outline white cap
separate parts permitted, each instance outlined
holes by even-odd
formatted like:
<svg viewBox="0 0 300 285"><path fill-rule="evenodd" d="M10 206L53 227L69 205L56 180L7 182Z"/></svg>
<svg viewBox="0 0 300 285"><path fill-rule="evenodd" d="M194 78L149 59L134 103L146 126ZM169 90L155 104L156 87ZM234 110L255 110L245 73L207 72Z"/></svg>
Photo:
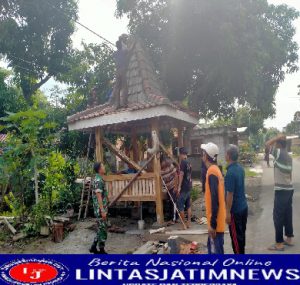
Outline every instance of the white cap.
<svg viewBox="0 0 300 285"><path fill-rule="evenodd" d="M201 145L201 149L203 149L210 157L214 159L219 153L219 149L217 145L213 143L209 142L210 143L204 144Z"/></svg>

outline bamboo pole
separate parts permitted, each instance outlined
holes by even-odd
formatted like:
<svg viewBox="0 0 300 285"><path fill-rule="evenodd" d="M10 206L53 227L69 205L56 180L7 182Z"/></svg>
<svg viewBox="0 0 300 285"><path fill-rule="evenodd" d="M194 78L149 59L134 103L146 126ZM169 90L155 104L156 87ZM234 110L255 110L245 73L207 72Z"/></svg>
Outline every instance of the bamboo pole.
<svg viewBox="0 0 300 285"><path fill-rule="evenodd" d="M104 157L102 144L103 142L103 132L100 127L97 127L95 131L96 148L96 158L98 162L103 162L103 157Z"/></svg>
<svg viewBox="0 0 300 285"><path fill-rule="evenodd" d="M159 143L160 147L163 151L164 153L168 155L168 156L172 161L172 162L176 164L176 166L180 166L179 165L178 161L175 160L172 154L169 153L165 146L161 143Z"/></svg>
<svg viewBox="0 0 300 285"><path fill-rule="evenodd" d="M109 207L112 207L120 198L129 187L135 182L142 172L153 159L156 155L157 154L153 154L145 164L134 176L125 187L113 200L114 201L110 202Z"/></svg>
<svg viewBox="0 0 300 285"><path fill-rule="evenodd" d="M153 163L153 169L155 176L156 199L156 212L157 220L158 224L162 225L164 222L163 201L162 185L160 179L161 174L161 170L160 159L159 158L156 154ZM159 133L159 122L157 119L153 119L151 123L151 127L152 135L155 131L158 137ZM156 147L155 142L154 140L153 143L152 148L156 148L157 147L159 151L159 146L157 145Z"/></svg>
<svg viewBox="0 0 300 285"><path fill-rule="evenodd" d="M163 176L159 176L161 177L162 184L163 182L164 187L166 190L175 208L176 212L177 212L182 224L183 224L184 229L185 229L186 231L187 227L181 216L176 204L174 200L173 199L173 198L168 189L167 186L164 181L162 177Z"/></svg>
<svg viewBox="0 0 300 285"><path fill-rule="evenodd" d="M127 156L115 147L108 139L104 138L103 141L104 144L108 147L110 151L120 158L121 160L125 162L132 167L138 171L139 171L143 168L138 165L138 164L133 161Z"/></svg>

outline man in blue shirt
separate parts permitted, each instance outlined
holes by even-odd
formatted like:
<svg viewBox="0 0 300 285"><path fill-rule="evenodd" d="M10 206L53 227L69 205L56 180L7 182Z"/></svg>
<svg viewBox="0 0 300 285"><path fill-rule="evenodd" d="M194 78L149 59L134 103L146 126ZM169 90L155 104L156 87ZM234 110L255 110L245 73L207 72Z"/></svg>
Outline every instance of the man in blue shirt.
<svg viewBox="0 0 300 285"><path fill-rule="evenodd" d="M226 160L228 164L227 171L225 178L226 204L227 213L226 216L226 221L229 226L230 233L232 241L233 250L235 254L245 254L246 236L246 229L248 214L248 207L245 192L245 172L241 165L237 162L239 154L238 147L234 145L230 145L226 153Z"/></svg>

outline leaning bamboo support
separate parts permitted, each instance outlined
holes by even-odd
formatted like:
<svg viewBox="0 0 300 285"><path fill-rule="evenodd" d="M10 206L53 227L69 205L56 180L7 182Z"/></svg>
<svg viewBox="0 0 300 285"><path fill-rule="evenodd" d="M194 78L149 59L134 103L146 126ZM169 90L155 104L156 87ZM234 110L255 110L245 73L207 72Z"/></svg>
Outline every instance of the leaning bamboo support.
<svg viewBox="0 0 300 285"><path fill-rule="evenodd" d="M172 162L176 164L176 166L179 166L178 161L175 160L172 154L170 154L168 150L166 148L162 143L159 143L160 147L163 151L172 161Z"/></svg>
<svg viewBox="0 0 300 285"><path fill-rule="evenodd" d="M113 200L109 205L109 207L112 207L120 198L124 193L127 189L128 190L137 179L143 171L154 158L156 154L153 154L145 164L134 176L129 182L121 191Z"/></svg>
<svg viewBox="0 0 300 285"><path fill-rule="evenodd" d="M115 147L108 139L104 138L103 141L104 144L108 147L110 151L120 158L121 160L125 162L136 170L139 171L143 168L137 164L137 163L133 161L127 156L122 152Z"/></svg>
<svg viewBox="0 0 300 285"><path fill-rule="evenodd" d="M187 227L184 221L181 216L176 204L176 203L173 199L173 198L168 189L167 186L164 181L162 177L163 176L159 176L161 177L162 184L163 182L164 187L166 190L170 198L170 199L172 202L178 215L185 230L187 229Z"/></svg>

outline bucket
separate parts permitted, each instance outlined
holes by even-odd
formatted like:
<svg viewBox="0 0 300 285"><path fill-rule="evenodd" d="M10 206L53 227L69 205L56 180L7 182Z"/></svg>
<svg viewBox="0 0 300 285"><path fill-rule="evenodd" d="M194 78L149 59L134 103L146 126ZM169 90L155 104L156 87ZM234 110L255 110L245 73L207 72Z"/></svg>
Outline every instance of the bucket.
<svg viewBox="0 0 300 285"><path fill-rule="evenodd" d="M41 226L40 231L40 235L45 236L49 236L50 232L49 227L47 226Z"/></svg>
<svg viewBox="0 0 300 285"><path fill-rule="evenodd" d="M143 220L139 220L138 223L138 229L140 230L144 230L145 225L145 221Z"/></svg>

